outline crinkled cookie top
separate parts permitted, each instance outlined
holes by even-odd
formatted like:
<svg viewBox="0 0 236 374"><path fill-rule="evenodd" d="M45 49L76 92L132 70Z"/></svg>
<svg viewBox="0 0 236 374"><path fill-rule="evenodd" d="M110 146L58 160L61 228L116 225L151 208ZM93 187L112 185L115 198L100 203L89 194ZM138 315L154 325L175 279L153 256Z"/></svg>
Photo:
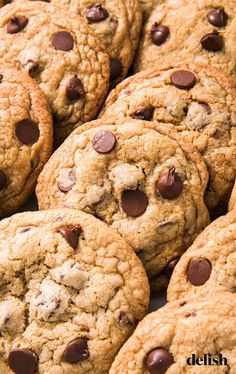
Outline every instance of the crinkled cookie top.
<svg viewBox="0 0 236 374"><path fill-rule="evenodd" d="M49 161L40 176L37 188L38 201L41 209L60 207L68 207L82 210L101 219L115 229L124 237L140 256L150 276L156 276L175 257L179 256L192 242L198 234L208 223L208 214L203 198L208 179L206 168L202 158L191 144L182 140L171 126L136 120L115 120L105 121L101 119L81 127L74 132L55 153Z"/></svg>
<svg viewBox="0 0 236 374"><path fill-rule="evenodd" d="M25 73L1 64L0 69L0 216L9 214L18 208L27 199L34 189L38 175L51 154L52 142L52 121L50 111L46 100L42 92L36 83Z"/></svg>
<svg viewBox="0 0 236 374"><path fill-rule="evenodd" d="M29 1L27 2L17 2L6 6L0 10L0 59L26 71L37 81L45 94L51 107L54 118L56 142L60 142L72 131L74 127L95 117L100 105L105 97L109 83L109 59L101 43L83 18L60 10L48 3Z"/></svg>
<svg viewBox="0 0 236 374"><path fill-rule="evenodd" d="M136 71L144 70L158 65L158 66L188 59L193 62L214 66L228 74L235 75L235 58L236 54L235 39L236 11L236 1L218 0L167 0L159 4L157 4L144 25L137 55L136 62Z"/></svg>
<svg viewBox="0 0 236 374"><path fill-rule="evenodd" d="M36 373L58 374L87 373L95 374L108 373L109 368L117 352L133 330L136 323L144 317L149 301L149 287L144 269L129 245L118 235L99 220L82 212L66 209L49 211L21 213L4 220L0 223L0 328L1 332L0 343L0 372L5 374L12 373L11 369L17 373L31 374Z"/></svg>
<svg viewBox="0 0 236 374"><path fill-rule="evenodd" d="M168 290L168 300L176 300L177 298L186 297L190 298L203 295L210 295L217 292L231 292L235 294L236 290L236 273L235 269L236 265L236 212L234 210L226 215L221 217L210 224L196 240L193 244L181 258L177 265L171 278Z"/></svg>
<svg viewBox="0 0 236 374"><path fill-rule="evenodd" d="M235 335L236 315L236 300L235 295L224 293L220 293L219 295L209 296L205 298L195 298L194 300L184 299L171 302L162 308L153 313L149 314L138 326L134 333L121 349L116 358L109 373L112 374L146 374L150 373L183 374L225 373L234 374L236 370L236 339ZM219 354L228 361L222 360L222 366L213 365L211 366L190 366L187 361L191 363L193 353L197 359L199 357L203 360L204 354L211 358L212 364L214 357L219 359Z"/></svg>
<svg viewBox="0 0 236 374"><path fill-rule="evenodd" d="M191 140L203 157L207 165L209 173L209 182L206 193L206 202L211 211L219 204L227 201L236 176L236 113L235 108L236 88L235 81L227 77L219 71L208 66L191 63L182 63L166 66L161 69L156 68L134 75L123 82L110 93L100 117L107 119L112 117L119 118L127 117L149 121L156 120L166 123L172 123L180 134L187 140Z"/></svg>

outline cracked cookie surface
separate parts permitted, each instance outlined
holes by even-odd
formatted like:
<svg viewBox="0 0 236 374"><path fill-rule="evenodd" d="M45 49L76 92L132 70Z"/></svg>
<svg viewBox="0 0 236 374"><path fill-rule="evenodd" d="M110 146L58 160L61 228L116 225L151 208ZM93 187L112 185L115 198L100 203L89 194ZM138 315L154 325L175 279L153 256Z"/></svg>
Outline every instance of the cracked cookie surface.
<svg viewBox="0 0 236 374"><path fill-rule="evenodd" d="M191 300L187 298L171 302L162 308L148 315L140 323L131 337L120 350L110 370L110 374L142 374L155 373L178 374L193 374L197 373L202 374L219 374L228 373L233 374L236 370L236 336L235 332L236 316L236 299L234 295L226 293L220 293L219 295ZM198 366L196 371L196 366L189 366L186 361L191 358L193 353L198 357L203 358L204 354L210 353L212 357L221 355L228 360L220 366Z"/></svg>
<svg viewBox="0 0 236 374"><path fill-rule="evenodd" d="M235 271L236 263L236 213L233 209L230 213L216 220L208 226L181 258L175 268L168 288L168 300L174 300L178 298L185 297L191 298L203 295L211 295L214 293L227 291L235 294L236 290L236 275Z"/></svg>
<svg viewBox="0 0 236 374"><path fill-rule="evenodd" d="M6 215L15 211L19 206L23 204L33 191L38 176L47 160L51 154L52 142L52 121L50 111L46 99L36 83L25 73L1 64L0 71L0 178L0 216Z"/></svg>
<svg viewBox="0 0 236 374"><path fill-rule="evenodd" d="M180 134L187 140L191 140L203 157L207 165L210 179L206 193L206 203L212 211L217 205L227 203L236 175L236 113L235 108L236 88L235 81L227 77L219 71L209 67L192 63L183 63L173 66L168 66L162 69L152 69L135 75L129 78L116 87L110 94L100 115L103 119L126 117L172 123Z"/></svg>
<svg viewBox="0 0 236 374"><path fill-rule="evenodd" d="M137 72L143 70L156 66L156 64L161 65L188 59L190 61L213 66L222 70L229 75L235 75L235 57L236 53L234 39L235 41L236 9L236 1L216 0L168 0L155 7L144 25L143 29L135 66Z"/></svg>
<svg viewBox="0 0 236 374"><path fill-rule="evenodd" d="M66 207L80 209L101 219L120 233L137 252L150 277L156 277L170 261L184 251L208 222L208 214L203 198L208 178L205 164L199 154L191 144L182 140L171 126L136 120L119 120L112 119L108 121L98 120L77 129L71 135L50 159L40 176L37 188L37 197L41 209L60 207Z"/></svg>
<svg viewBox="0 0 236 374"><path fill-rule="evenodd" d="M136 323L144 317L149 301L149 286L145 272L140 262L129 245L116 233L94 217L78 211L67 209L49 211L21 213L0 222L0 271L1 275L0 320L1 335L0 340L0 373L5 374L16 372L27 374L39 373L56 374L88 373L95 374L107 373L117 352L133 330Z"/></svg>
<svg viewBox="0 0 236 374"><path fill-rule="evenodd" d="M77 126L95 117L98 110L106 94L109 83L109 59L100 42L82 17L76 16L56 8L52 5L44 2L19 2L7 5L1 9L0 34L0 42L1 46L0 59L26 71L35 79L46 96L51 107L54 118L54 127L56 143L60 142Z"/></svg>

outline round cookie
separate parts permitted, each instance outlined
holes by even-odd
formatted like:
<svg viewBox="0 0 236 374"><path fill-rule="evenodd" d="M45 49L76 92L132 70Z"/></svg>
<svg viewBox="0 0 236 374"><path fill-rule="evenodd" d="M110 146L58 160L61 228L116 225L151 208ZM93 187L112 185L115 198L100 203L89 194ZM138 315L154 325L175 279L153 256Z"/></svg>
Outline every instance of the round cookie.
<svg viewBox="0 0 236 374"><path fill-rule="evenodd" d="M82 16L88 23L91 28L102 42L110 58L110 76L111 84L117 83L126 76L133 57L134 52L130 36L128 15L123 0L99 0L99 2L94 2L94 0L51 0L51 3L56 7L62 7L69 10L71 14ZM141 22L139 22L139 28L136 32L138 38L141 26Z"/></svg>
<svg viewBox="0 0 236 374"><path fill-rule="evenodd" d="M33 191L38 176L47 160L51 154L52 144L52 120L49 108L46 100L42 92L36 83L25 73L1 64L0 71L0 173L0 216L4 216L13 212L21 205L23 204Z"/></svg>
<svg viewBox="0 0 236 374"><path fill-rule="evenodd" d="M135 67L136 71L144 70L152 67L188 59L193 62L200 63L213 66L223 70L227 74L235 75L236 63L235 33L236 25L236 1L216 0L167 0L154 8L150 16L144 26L137 56Z"/></svg>
<svg viewBox="0 0 236 374"><path fill-rule="evenodd" d="M217 292L222 292L226 291L235 293L236 289L236 275L235 271L236 261L236 212L234 210L226 215L219 218L209 225L199 236L192 245L181 258L175 267L168 289L168 300L174 300L185 296L189 298L196 297L203 295L210 295Z"/></svg>
<svg viewBox="0 0 236 374"><path fill-rule="evenodd" d="M0 315L0 328L1 332L0 343L0 372L6 374L14 372L27 374L40 373L54 374L58 373L71 374L89 373L87 374L107 374L115 355L134 329L136 323L144 317L149 303L149 286L145 272L140 262L129 245L116 233L99 220L82 212L68 209L50 211L21 213L0 222L0 270L1 274Z"/></svg>
<svg viewBox="0 0 236 374"><path fill-rule="evenodd" d="M171 65L159 69L155 68L135 75L122 82L117 88L110 93L100 117L107 119L112 117L121 118L126 117L172 123L185 139L191 140L203 157L209 170L210 179L206 193L206 202L211 211L215 210L217 204L226 205L236 176L236 113L235 109L236 87L235 80L228 78L219 71L207 66L190 63Z"/></svg>
<svg viewBox="0 0 236 374"><path fill-rule="evenodd" d="M236 335L235 331L236 317L236 299L234 295L226 293L221 293L218 295L195 299L190 301L186 298L181 300L169 303L162 308L146 316L142 322L140 322L134 333L121 349L116 358L109 373L112 374L145 374L152 373L169 374L196 373L201 374L226 373L233 374L236 370ZM213 365L209 364L202 366L192 366L192 354L202 359L206 355ZM218 358L218 365L221 353L222 361L220 366L215 366L216 364L213 358Z"/></svg>
<svg viewBox="0 0 236 374"><path fill-rule="evenodd" d="M208 214L203 198L208 178L205 165L199 154L190 143L183 142L173 128L166 123L164 128L161 124L135 120L124 120L118 121L112 119L108 121L97 120L75 130L51 158L38 179L37 194L40 209L63 207L79 209L96 216L118 231L137 252L145 267L149 276L154 278L161 273L171 260L181 254L208 223Z"/></svg>
<svg viewBox="0 0 236 374"><path fill-rule="evenodd" d="M0 10L1 17L0 26L0 55L1 61L9 63L25 70L36 80L45 94L51 107L54 120L56 143L60 142L77 126L95 117L99 107L105 97L109 83L109 59L97 37L93 33L85 20L65 11L61 12L52 5L44 2L27 1L29 2L19 2L7 5Z"/></svg>
<svg viewBox="0 0 236 374"><path fill-rule="evenodd" d="M233 187L229 202L228 209L229 211L233 209L235 207L236 203L236 183L235 181L234 187Z"/></svg>

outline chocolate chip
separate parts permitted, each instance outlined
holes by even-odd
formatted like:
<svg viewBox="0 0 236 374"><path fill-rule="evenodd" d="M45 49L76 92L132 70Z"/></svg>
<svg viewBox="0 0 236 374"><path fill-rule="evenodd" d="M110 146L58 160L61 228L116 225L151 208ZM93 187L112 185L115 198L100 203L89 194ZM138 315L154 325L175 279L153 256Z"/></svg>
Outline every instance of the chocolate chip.
<svg viewBox="0 0 236 374"><path fill-rule="evenodd" d="M67 51L73 49L74 41L73 37L69 32L65 31L61 31L54 34L52 39L52 43L56 50Z"/></svg>
<svg viewBox="0 0 236 374"><path fill-rule="evenodd" d="M88 349L87 340L84 338L79 338L70 342L65 349L63 355L64 360L71 363L77 363L85 360L89 358L90 355Z"/></svg>
<svg viewBox="0 0 236 374"><path fill-rule="evenodd" d="M87 18L89 22L94 23L100 22L108 18L109 14L106 9L104 9L100 3L97 3L90 7L86 14L86 18Z"/></svg>
<svg viewBox="0 0 236 374"><path fill-rule="evenodd" d="M186 70L179 70L172 73L171 77L171 81L174 86L180 89L182 89L187 90L193 88L196 83L196 79L195 75L191 72Z"/></svg>
<svg viewBox="0 0 236 374"><path fill-rule="evenodd" d="M150 374L164 374L168 369L174 362L174 360L172 354L167 350L163 348L157 348L152 351L147 355L146 362L146 367Z"/></svg>
<svg viewBox="0 0 236 374"><path fill-rule="evenodd" d="M224 8L218 8L213 10L208 14L207 18L210 24L217 27L222 27L226 26L228 20L228 16L225 11Z"/></svg>
<svg viewBox="0 0 236 374"><path fill-rule="evenodd" d="M209 260L205 258L198 258L191 260L188 266L187 271L187 278L190 283L195 286L200 286L206 283L210 276L212 268L212 266Z"/></svg>
<svg viewBox="0 0 236 374"><path fill-rule="evenodd" d="M187 270L187 277L189 282L194 286L201 286L207 282L210 277L212 267L210 261L205 258L201 257L194 259L189 262Z"/></svg>
<svg viewBox="0 0 236 374"><path fill-rule="evenodd" d="M62 181L63 182L57 181L57 185L60 190L65 193L69 192L75 184L76 182L76 173L74 169L68 173L68 178Z"/></svg>
<svg viewBox="0 0 236 374"><path fill-rule="evenodd" d="M66 87L66 94L68 99L72 101L77 100L85 96L85 92L83 84L81 80L75 75L75 76L70 79Z"/></svg>
<svg viewBox="0 0 236 374"><path fill-rule="evenodd" d="M0 83L1 83L3 79L3 75L1 73L0 75Z"/></svg>
<svg viewBox="0 0 236 374"><path fill-rule="evenodd" d="M156 23L155 22L152 26L151 31L151 39L152 43L159 46L164 43L167 39L170 33L169 29L168 27L163 25L159 25Z"/></svg>
<svg viewBox="0 0 236 374"><path fill-rule="evenodd" d="M110 153L115 147L116 143L116 139L112 132L105 130L101 130L95 134L92 140L92 144L94 148L98 153L105 154Z"/></svg>
<svg viewBox="0 0 236 374"><path fill-rule="evenodd" d="M165 266L164 271L167 277L170 279L174 270L175 266L176 266L179 260L179 257L177 257L173 259Z"/></svg>
<svg viewBox="0 0 236 374"><path fill-rule="evenodd" d="M36 361L34 356L33 353L26 349L15 349L10 352L8 359L8 363L10 368L14 373L19 374L31 374L35 373L36 369Z"/></svg>
<svg viewBox="0 0 236 374"><path fill-rule="evenodd" d="M78 225L76 226L65 226L60 228L59 231L63 236L68 243L73 249L77 249L79 237L81 233L82 230L80 226Z"/></svg>
<svg viewBox="0 0 236 374"><path fill-rule="evenodd" d="M28 18L24 16L15 16L8 21L7 26L7 33L12 34L18 33L19 32L25 28L28 22Z"/></svg>
<svg viewBox="0 0 236 374"><path fill-rule="evenodd" d="M2 171L0 169L0 191L4 189L5 188L7 184L7 179L8 181L6 174Z"/></svg>
<svg viewBox="0 0 236 374"><path fill-rule="evenodd" d="M123 192L121 199L121 206L123 210L128 216L135 217L142 215L145 211L148 205L148 200L144 192L143 192L139 190L130 190L128 189Z"/></svg>
<svg viewBox="0 0 236 374"><path fill-rule="evenodd" d="M16 124L16 130L15 128L16 135L19 141L24 144L29 145L34 143L37 142L40 135L40 130L39 132L38 124L33 121L29 119L23 119Z"/></svg>
<svg viewBox="0 0 236 374"><path fill-rule="evenodd" d="M217 52L223 49L224 44L222 36L216 31L212 31L214 32L209 33L202 37L201 42L203 48L209 51Z"/></svg>
<svg viewBox="0 0 236 374"><path fill-rule="evenodd" d="M169 171L165 173L160 176L157 182L157 189L160 194L163 198L171 200L177 198L181 193L183 189L183 183L181 179L177 173L176 174L175 169L174 167L169 170Z"/></svg>
<svg viewBox="0 0 236 374"><path fill-rule="evenodd" d="M212 112L212 111L210 107L207 103L199 103L206 111L209 116Z"/></svg>
<svg viewBox="0 0 236 374"><path fill-rule="evenodd" d="M118 59L111 58L110 61L110 81L113 82L117 79L121 77L123 69L123 67L121 63Z"/></svg>
<svg viewBox="0 0 236 374"><path fill-rule="evenodd" d="M142 120L151 121L153 117L154 108L152 107L144 107L146 108L141 108L138 110L133 114L133 118L140 120Z"/></svg>

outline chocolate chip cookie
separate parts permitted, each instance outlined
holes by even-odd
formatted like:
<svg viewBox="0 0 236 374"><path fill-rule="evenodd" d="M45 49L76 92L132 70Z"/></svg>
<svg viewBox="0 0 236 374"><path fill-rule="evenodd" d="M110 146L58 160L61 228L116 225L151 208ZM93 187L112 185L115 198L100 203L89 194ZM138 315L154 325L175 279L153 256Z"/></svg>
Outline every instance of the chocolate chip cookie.
<svg viewBox="0 0 236 374"><path fill-rule="evenodd" d="M53 5L42 2L27 1L10 4L1 9L0 34L0 57L2 61L8 62L28 72L39 84L46 96L51 107L54 118L54 124L56 143L61 141L77 126L95 117L96 113L106 94L109 84L109 56L104 52L103 47L83 18L57 9Z"/></svg>
<svg viewBox="0 0 236 374"><path fill-rule="evenodd" d="M127 117L150 121L155 120L172 123L185 139L192 141L204 158L210 174L210 178L206 194L206 203L212 212L219 205L226 205L236 176L236 113L235 109L236 89L235 81L213 68L193 63L183 63L167 66L162 69L155 68L135 75L124 81L112 91L100 116L107 119L113 116L117 118Z"/></svg>
<svg viewBox="0 0 236 374"><path fill-rule="evenodd" d="M174 300L183 297L189 297L204 295L209 295L218 292L226 291L235 293L236 289L236 275L235 271L236 261L236 212L234 210L226 215L221 217L210 224L181 258L175 267L168 290L168 300Z"/></svg>
<svg viewBox="0 0 236 374"><path fill-rule="evenodd" d="M234 374L236 370L236 339L235 335L236 313L236 299L234 295L226 293L221 293L218 295L205 298L197 298L191 301L186 298L179 301L172 302L145 317L140 323L134 333L121 349L116 358L109 373L112 374L135 374L158 373L162 374L166 373L170 374L197 373L201 374L210 373L225 373ZM191 366L191 359L193 354L203 360L204 355L208 356L214 364L214 366ZM220 353L222 356L222 366L216 366L213 357L219 358Z"/></svg>
<svg viewBox="0 0 236 374"><path fill-rule="evenodd" d="M144 317L149 301L149 286L145 272L140 262L129 245L116 233L99 220L90 215L75 210L62 209L50 211L21 213L4 220L0 224L0 269L1 273L0 314L0 328L1 332L0 343L0 372L5 374L14 372L27 374L40 373L54 374L59 373L72 374L85 373L98 374L107 373L117 352L133 330L137 322Z"/></svg>
<svg viewBox="0 0 236 374"><path fill-rule="evenodd" d="M57 7L62 7L68 9L71 14L82 16L88 23L95 33L103 43L107 52L110 57L110 76L111 84L116 83L126 76L134 54L134 49L131 42L130 27L127 11L124 2L121 0L99 0L99 2L92 0L51 0L51 4ZM141 26L141 16L139 22L137 18L138 26L133 30L133 34L136 38L135 46L136 48Z"/></svg>
<svg viewBox="0 0 236 374"><path fill-rule="evenodd" d="M98 120L77 129L73 133L56 152L47 164L39 179L37 190L39 205L41 209L64 207L79 209L96 216L118 231L137 252L145 267L150 277L156 277L167 266L170 261L184 251L208 222L208 213L203 200L203 196L208 177L205 165L199 154L190 143L182 141L172 126L136 120L119 120L111 119L108 121Z"/></svg>
<svg viewBox="0 0 236 374"><path fill-rule="evenodd" d="M236 5L235 1L218 0L181 0L175 1L171 0L167 0L161 4L156 6L144 26L136 62L136 71L144 70L154 66L188 59L194 62L208 64L223 70L225 73L235 75L236 63L236 52L234 47L236 20Z"/></svg>
<svg viewBox="0 0 236 374"><path fill-rule="evenodd" d="M232 210L236 204L236 181L232 190L232 191L229 202L228 209L228 210Z"/></svg>
<svg viewBox="0 0 236 374"><path fill-rule="evenodd" d="M50 111L46 100L42 92L36 83L25 73L1 64L0 71L0 177L0 216L6 215L12 213L21 205L22 205L32 192L35 186L37 178L43 167L51 154L52 142L52 121Z"/></svg>

